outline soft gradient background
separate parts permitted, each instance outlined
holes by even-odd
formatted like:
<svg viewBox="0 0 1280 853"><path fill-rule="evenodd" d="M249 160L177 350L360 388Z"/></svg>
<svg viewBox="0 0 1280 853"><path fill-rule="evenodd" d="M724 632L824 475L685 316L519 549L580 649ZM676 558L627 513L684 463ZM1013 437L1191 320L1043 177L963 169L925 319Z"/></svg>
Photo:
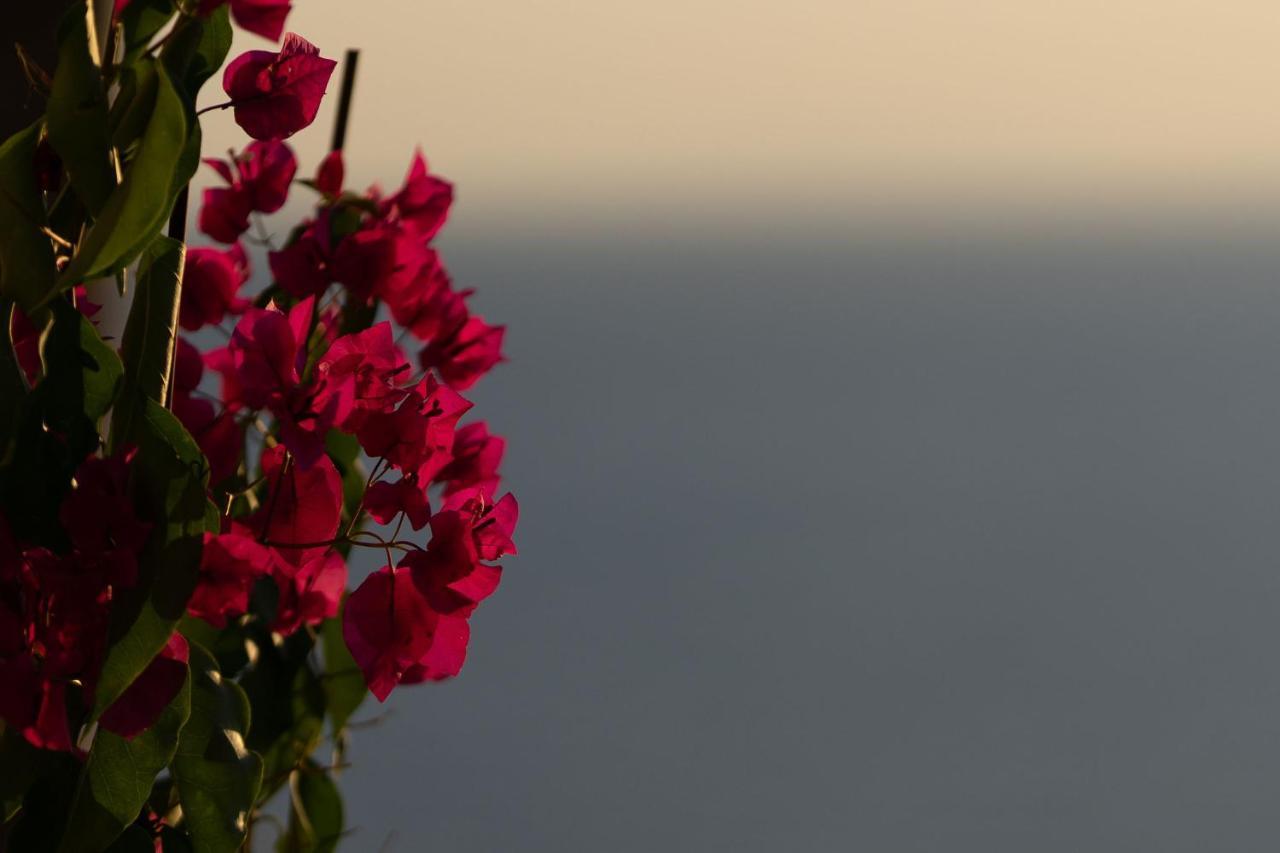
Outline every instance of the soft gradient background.
<svg viewBox="0 0 1280 853"><path fill-rule="evenodd" d="M347 152L354 184L398 184L416 143L460 191L442 248L486 315L509 323L509 362L474 392L480 410L510 441L508 476L522 503L521 557L509 561L501 591L477 613L469 664L458 681L398 691L386 707L366 706L343 781L355 851L1264 851L1280 837L1280 245L1279 7L1261 2L932 0L473 3L460 0L299 0L290 25L332 56L363 49ZM328 143L332 102L295 144L308 172ZM206 122L209 153L244 142L227 113Z"/></svg>

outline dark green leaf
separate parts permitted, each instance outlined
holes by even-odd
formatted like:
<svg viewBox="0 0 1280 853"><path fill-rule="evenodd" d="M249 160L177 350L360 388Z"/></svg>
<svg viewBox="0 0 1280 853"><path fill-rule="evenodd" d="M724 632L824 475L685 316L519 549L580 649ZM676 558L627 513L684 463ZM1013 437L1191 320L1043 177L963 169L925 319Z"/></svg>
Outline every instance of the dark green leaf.
<svg viewBox="0 0 1280 853"><path fill-rule="evenodd" d="M40 349L51 397L45 416L49 426L62 430L70 429L70 421L78 417L86 418L95 425L109 410L117 395L123 378L123 367L114 349L102 340L93 324L67 301L58 299L49 307L54 321Z"/></svg>
<svg viewBox="0 0 1280 853"><path fill-rule="evenodd" d="M325 708L325 696L322 684L308 663L312 642L307 632L296 632L277 645L265 631L260 631L255 640L258 645L258 655L254 666L240 679L255 709L255 723L249 745L263 754L264 776L260 800L265 801L286 781L291 770L317 747L322 737Z"/></svg>
<svg viewBox="0 0 1280 853"><path fill-rule="evenodd" d="M277 853L332 853L341 837L344 824L343 804L341 795L331 775L308 759L290 778L291 809L288 830L277 839Z"/></svg>
<svg viewBox="0 0 1280 853"><path fill-rule="evenodd" d="M137 824L133 824L124 831L107 849L107 853L154 853L155 849L153 836L148 830Z"/></svg>
<svg viewBox="0 0 1280 853"><path fill-rule="evenodd" d="M94 853L106 849L113 839L135 820L150 795L155 778L173 759L178 745L179 735L192 710L192 679L189 674L178 693L150 728L128 739L100 728L96 734L79 783L59 850L63 853Z"/></svg>
<svg viewBox="0 0 1280 853"><path fill-rule="evenodd" d="M0 775L0 802L20 801L28 789L37 778L49 772L51 753L35 748L16 730L6 726L0 720L0 767L3 771Z"/></svg>
<svg viewBox="0 0 1280 853"><path fill-rule="evenodd" d="M139 580L135 587L120 591L113 605L110 645L96 692L95 718L121 694L165 644L184 612L198 575L203 533L217 527L217 512L205 497L209 468L198 446L174 415L152 400L144 400L136 421L135 435L138 454L133 466L139 515L154 525L139 560Z"/></svg>
<svg viewBox="0 0 1280 853"><path fill-rule="evenodd" d="M110 444L113 452L133 440L133 426L145 400L164 404L167 400L174 359L185 247L181 242L160 234L142 255L137 276L137 288L123 336L124 385L120 404L114 409Z"/></svg>
<svg viewBox="0 0 1280 853"><path fill-rule="evenodd" d="M177 828L166 826L161 828L160 837L164 853L195 853L190 838Z"/></svg>
<svg viewBox="0 0 1280 853"><path fill-rule="evenodd" d="M248 652L246 647L243 633L239 625L234 622L220 630L202 619L188 614L180 621L178 629L189 641L197 643L214 655L220 671L228 678L235 678L249 663Z"/></svg>
<svg viewBox="0 0 1280 853"><path fill-rule="evenodd" d="M99 446L98 422L114 400L122 378L122 367L114 351L101 340L91 323L62 298L55 299L46 314L54 320L44 336L42 349L45 377L28 397L12 459L0 482L0 490L11 523L42 544L55 545L63 534L56 522L57 509L79 463Z"/></svg>
<svg viewBox="0 0 1280 853"><path fill-rule="evenodd" d="M116 187L116 175L107 134L107 100L100 71L90 55L86 16L82 5L75 5L65 15L59 28L59 55L47 109L47 121L49 142L61 159L72 186L92 215L97 216Z"/></svg>
<svg viewBox="0 0 1280 853"><path fill-rule="evenodd" d="M184 93L189 104L194 105L197 94L205 82L219 70L231 46L232 34L228 4L223 4L204 18L188 18L162 51L162 58L179 90Z"/></svg>
<svg viewBox="0 0 1280 853"><path fill-rule="evenodd" d="M49 765L28 789L23 799L21 811L10 826L4 847L5 853L47 853L55 849L66 822L81 771L80 763L68 754L40 751Z"/></svg>
<svg viewBox="0 0 1280 853"><path fill-rule="evenodd" d="M131 0L120 15L124 38L124 62L129 63L142 54L157 34L173 16L175 9L173 0Z"/></svg>
<svg viewBox="0 0 1280 853"><path fill-rule="evenodd" d="M175 173L189 137L187 120L183 104L164 69L157 66L157 89L155 101L148 124L122 182L115 190L79 246L75 255L58 280L59 287L66 288L84 280L114 273L131 263L156 235L166 220L172 204Z"/></svg>
<svg viewBox="0 0 1280 853"><path fill-rule="evenodd" d="M368 692L362 672L350 654L342 634L341 610L336 617L324 621L321 628L325 669L323 680L326 697L326 703L333 734L337 735L342 731L350 717L363 701Z"/></svg>
<svg viewBox="0 0 1280 853"><path fill-rule="evenodd" d="M34 167L35 153L40 134L40 122L7 139L0 147L0 235L0 294L14 301L28 313L53 291L55 271L53 250L49 238L39 230L47 224Z"/></svg>
<svg viewBox="0 0 1280 853"><path fill-rule="evenodd" d="M124 150L138 140L144 133L154 108L158 86L157 66L155 62L143 61L123 68L120 73L120 89L112 105L107 121L112 144Z"/></svg>
<svg viewBox="0 0 1280 853"><path fill-rule="evenodd" d="M222 677L212 656L198 645L191 645L193 691L191 719L182 733L173 763L173 772L186 826L191 836L194 848L202 853L234 852L243 840L262 778L262 762L259 756L246 748L246 738L250 730L250 706L244 691L233 682Z"/></svg>

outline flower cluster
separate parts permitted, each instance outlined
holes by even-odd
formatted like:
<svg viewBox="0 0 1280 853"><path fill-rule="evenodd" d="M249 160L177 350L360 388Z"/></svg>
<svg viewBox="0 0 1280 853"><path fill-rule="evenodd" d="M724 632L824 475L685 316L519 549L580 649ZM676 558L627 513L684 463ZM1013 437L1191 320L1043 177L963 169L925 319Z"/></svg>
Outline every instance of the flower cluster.
<svg viewBox="0 0 1280 853"><path fill-rule="evenodd" d="M229 185L206 190L200 228L231 248L198 250L200 291L184 286L180 313L184 330L220 324L227 315L239 315L225 343L186 368L192 348L180 346L177 411L208 456L215 486L249 482L243 428L262 431L267 445L258 464L261 499L206 540L201 578L190 611L217 626L246 612L254 584L269 577L280 591L274 630L283 634L336 615L348 574L337 547L368 546L403 554L354 590L343 613L343 634L374 695L383 700L395 684L454 676L464 661L470 613L497 587L502 555L516 553L510 538L518 515L514 497L497 493L504 443L482 421L459 425L472 406L459 394L501 361L503 327L490 325L467 309L468 292L455 290L431 241L446 221L453 187L429 172L420 153L415 156L402 187L385 198L376 187L360 195L344 191L341 155L327 156L311 184L320 194L316 214L296 227L288 244L267 254L274 284L253 305L238 293L246 269L240 244L254 215L278 209L298 166L286 142L257 141L228 161L206 161ZM335 433L353 437L371 466L360 498L345 514L342 480L327 450ZM219 376L218 409L196 395L203 367ZM395 529L388 539L358 527L363 517ZM418 340L417 364L411 364L398 343L406 338ZM425 545L400 536L404 526L431 534ZM384 304L392 320L360 325Z"/></svg>
<svg viewBox="0 0 1280 853"><path fill-rule="evenodd" d="M151 526L136 517L128 493L126 459L89 457L77 469L73 487L62 502L58 518L68 540L60 551L19 541L0 516L0 684L0 716L32 744L49 750L73 750L73 735L67 706L90 707L108 640L109 606L113 596L137 584L138 558ZM108 708L99 721L104 728L129 737L149 727L183 683L188 650L182 636L176 633L162 652L125 693Z"/></svg>
<svg viewBox="0 0 1280 853"><path fill-rule="evenodd" d="M433 244L449 213L454 191L415 154L403 185L391 194L346 191L341 153L329 154L309 181L297 181L297 159L284 139L312 122L334 64L301 38L288 33L279 51L249 51L229 64L222 80L237 122L254 140L238 153L204 161L222 183L205 190L198 228L219 244L186 250L176 321L185 334L175 337L165 404L208 461L208 500L222 512L203 537L198 578L185 607L188 615L220 631L255 622L282 638L341 615L341 635L373 694L383 701L396 685L454 676L464 664L471 613L499 585L501 557L515 553L516 500L499 489L505 442L482 421L461 422L473 405L460 395L502 360L503 329L469 310L470 291L455 289ZM92 706L110 644L112 604L140 584L139 567L155 527L135 513L134 450L127 446L108 456L96 434L60 503L55 534L28 539L0 520L0 720L38 748L77 752L78 725ZM176 630L150 664L97 718L102 728L129 738L150 727L187 678L188 640ZM8 332L25 383L38 391L44 374L44 330L16 309ZM298 183L317 191L316 210L277 248L259 216L278 212ZM275 0L230 0L230 13L242 27L278 39L290 4ZM347 553L355 547L375 548L387 562L348 594ZM265 247L272 282L256 295L244 292L252 274L246 242ZM98 309L77 286L69 300L92 324ZM204 0L182 14L211 15L225 0ZM209 330L219 330L226 344L200 350ZM414 341L413 360L401 348Z"/></svg>

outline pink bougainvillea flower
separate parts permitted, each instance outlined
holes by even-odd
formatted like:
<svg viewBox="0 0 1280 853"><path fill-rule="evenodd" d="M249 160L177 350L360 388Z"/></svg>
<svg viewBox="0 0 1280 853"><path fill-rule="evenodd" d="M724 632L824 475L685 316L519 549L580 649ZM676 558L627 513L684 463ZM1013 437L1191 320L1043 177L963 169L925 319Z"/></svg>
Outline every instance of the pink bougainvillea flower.
<svg viewBox="0 0 1280 853"><path fill-rule="evenodd" d="M178 336L177 340L173 379L176 392L188 393L198 388L204 374L204 360L198 349L183 336Z"/></svg>
<svg viewBox="0 0 1280 853"><path fill-rule="evenodd" d="M446 386L439 383L432 374L427 374L405 397L396 410L367 412L356 433L362 447L371 457L382 457L406 474L416 474L422 482L429 482L436 471L448 464L456 422L472 405Z"/></svg>
<svg viewBox="0 0 1280 853"><path fill-rule="evenodd" d="M436 481L445 483L444 493L448 495L464 489L475 487L485 494L492 494L499 482L499 469L505 450L505 440L501 437L490 434L486 423L482 421L457 428L451 453L452 461L436 474Z"/></svg>
<svg viewBox="0 0 1280 853"><path fill-rule="evenodd" d="M193 396L179 387L175 391L172 408L174 413L196 440L210 465L210 484L216 486L236 472L244 452L243 436L244 432L243 426L237 422L231 409L217 412L209 400Z"/></svg>
<svg viewBox="0 0 1280 853"><path fill-rule="evenodd" d="M198 227L203 233L220 242L230 243L239 239L250 227L249 217L251 210L244 195L229 187L210 187L203 191L202 204L198 219Z"/></svg>
<svg viewBox="0 0 1280 853"><path fill-rule="evenodd" d="M295 157L289 146L279 140L254 141L239 155L234 155L230 162L214 159L204 159L205 164L211 167L228 183L228 187L213 187L205 190L198 225L202 231L217 240L228 243L234 242L249 228L249 214L253 212L272 213L284 206L297 166Z"/></svg>
<svg viewBox="0 0 1280 853"><path fill-rule="evenodd" d="M447 335L432 339L418 356L423 368L436 368L446 383L457 390L466 390L504 359L501 351L506 326L493 326L486 323L481 317L473 315Z"/></svg>
<svg viewBox="0 0 1280 853"><path fill-rule="evenodd" d="M347 432L355 432L369 411L388 412L404 397L404 391L394 384L410 367L394 341L390 324L383 322L357 333L339 337L316 362L315 373L319 387L315 396L315 408L332 414L335 423Z"/></svg>
<svg viewBox="0 0 1280 853"><path fill-rule="evenodd" d="M453 198L453 188L450 183L428 172L427 164L420 149L415 154L402 188L385 202L385 211L414 235L424 241L432 239L445 224Z"/></svg>
<svg viewBox="0 0 1280 853"><path fill-rule="evenodd" d="M315 409L310 389L302 387L301 378L307 359L306 343L314 309L314 299L308 298L292 307L287 315L272 306L265 309L249 308L237 324L225 353L211 353L205 363L223 374L223 398L229 407L268 408L278 419L282 439L305 468L324 453L324 437L334 421L335 412Z"/></svg>
<svg viewBox="0 0 1280 853"><path fill-rule="evenodd" d="M330 542L336 534L341 517L343 496L341 480L332 462L326 454L308 469L287 458L284 447L278 445L263 452L262 468L270 493L256 521L266 532L267 540L278 552L282 560L299 567L329 548L324 543Z"/></svg>
<svg viewBox="0 0 1280 853"><path fill-rule="evenodd" d="M432 517L433 547L439 537L443 546L453 538L469 534L480 560L496 560L507 554L513 555L517 553L512 537L518 520L518 502L509 492L495 503L480 489L472 488L456 492L446 498L440 512Z"/></svg>
<svg viewBox="0 0 1280 853"><path fill-rule="evenodd" d="M344 285L352 295L359 299L401 291L416 278L422 266L430 260L432 254L421 241L405 230L383 223L373 221L341 241L333 251L332 272L334 280Z"/></svg>
<svg viewBox="0 0 1280 853"><path fill-rule="evenodd" d="M188 250L183 275L179 321L183 329L194 331L206 325L219 325L226 315L242 313L251 303L238 295L238 290L248 278L247 258L238 244L226 251L209 248L195 248Z"/></svg>
<svg viewBox="0 0 1280 853"><path fill-rule="evenodd" d="M341 555L330 549L314 553L298 566L283 560L275 562L273 574L279 590L276 621L272 624L272 630L287 636L305 625L315 625L336 615L347 580L347 566Z"/></svg>
<svg viewBox="0 0 1280 853"><path fill-rule="evenodd" d="M438 618L414 583L409 569L387 567L368 576L348 597L343 608L343 636L351 655L363 672L370 690L380 702L384 701L406 672L419 663L431 647Z"/></svg>
<svg viewBox="0 0 1280 853"><path fill-rule="evenodd" d="M336 196L342 193L345 172L342 154L340 150L334 150L327 154L318 168L313 182L317 190L329 196Z"/></svg>
<svg viewBox="0 0 1280 853"><path fill-rule="evenodd" d="M274 279L286 293L299 298L318 295L324 291L331 282L330 257L328 231L329 224L328 217L322 213L318 220L307 223L295 239L281 250L268 252L268 260Z"/></svg>
<svg viewBox="0 0 1280 853"><path fill-rule="evenodd" d="M22 733L25 739L34 746L44 749L70 752L73 744L66 711L67 693L67 686L65 682L45 679L38 684L37 707L33 722L23 728Z"/></svg>
<svg viewBox="0 0 1280 853"><path fill-rule="evenodd" d="M78 563L85 568L97 569L106 584L130 586L137 580L137 557L148 537L150 525L137 519L128 490L128 465L123 457L107 458L89 457L77 469L73 487L64 498L60 509L59 518L78 554Z"/></svg>
<svg viewBox="0 0 1280 853"><path fill-rule="evenodd" d="M245 52L228 64L223 77L223 88L231 99L236 123L251 137L261 140L286 138L312 124L336 62L320 56L317 48L295 33L285 34L279 53L258 50Z"/></svg>
<svg viewBox="0 0 1280 853"><path fill-rule="evenodd" d="M400 684L414 684L429 680L440 680L457 676L460 672L465 661L470 634L469 623L465 617L443 615L438 617L432 637L432 643L425 655L416 664L405 671L400 680Z"/></svg>
<svg viewBox="0 0 1280 853"><path fill-rule="evenodd" d="M301 349L295 323L290 322L293 316L301 313L296 306L288 316L272 305L265 309L249 308L234 329L228 349L232 368L235 372L239 387L239 399L252 408L272 408L279 398L286 395L300 384L298 358ZM312 305L308 303L301 303L309 314Z"/></svg>
<svg viewBox="0 0 1280 853"><path fill-rule="evenodd" d="M431 513L429 503L422 487L417 481L416 476L409 475L396 482L380 481L371 485L365 493L364 510L380 524L389 524L403 511L413 530L420 530L429 522Z"/></svg>
<svg viewBox="0 0 1280 853"><path fill-rule="evenodd" d="M129 739L151 727L164 709L178 693L186 679L189 654L188 643L182 634L175 632L161 651L117 700L104 711L99 721L104 729Z"/></svg>
<svg viewBox="0 0 1280 853"><path fill-rule="evenodd" d="M207 399L192 395L201 382L205 366L202 354L188 341L179 335L177 344L174 373L175 389L172 404L173 412L196 440L210 465L210 485L217 486L237 471L244 452L244 427L236 421L233 410L229 408L217 413L212 402Z"/></svg>
<svg viewBox="0 0 1280 853"><path fill-rule="evenodd" d="M283 31L291 5L287 0L230 0L231 14L236 24L247 31L254 33L272 41L277 41ZM228 0L201 0L197 13L205 17Z"/></svg>
<svg viewBox="0 0 1280 853"><path fill-rule="evenodd" d="M247 531L234 531L217 535L205 533L199 576L196 588L188 603L188 612L219 628L226 626L228 617L235 617L247 611L250 593L256 580L272 572L278 559L274 550L255 541Z"/></svg>

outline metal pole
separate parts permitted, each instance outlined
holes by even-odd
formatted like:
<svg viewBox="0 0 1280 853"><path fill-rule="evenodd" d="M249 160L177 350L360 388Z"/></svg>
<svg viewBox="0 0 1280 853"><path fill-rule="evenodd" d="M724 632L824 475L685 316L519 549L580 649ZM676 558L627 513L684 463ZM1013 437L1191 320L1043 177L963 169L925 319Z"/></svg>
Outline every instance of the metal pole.
<svg viewBox="0 0 1280 853"><path fill-rule="evenodd" d="M331 150L340 151L344 147L359 53L358 49L347 49L343 65L343 75L332 138Z"/></svg>

